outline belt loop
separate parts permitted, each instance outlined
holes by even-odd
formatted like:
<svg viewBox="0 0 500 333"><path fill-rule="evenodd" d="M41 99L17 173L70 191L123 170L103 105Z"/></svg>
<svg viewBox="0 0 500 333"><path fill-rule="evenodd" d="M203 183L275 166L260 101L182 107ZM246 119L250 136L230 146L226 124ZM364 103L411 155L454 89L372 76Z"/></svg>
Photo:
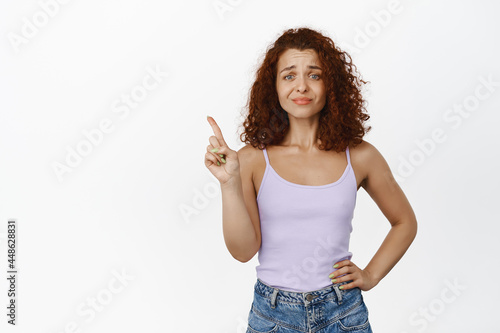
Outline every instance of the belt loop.
<svg viewBox="0 0 500 333"><path fill-rule="evenodd" d="M272 295L271 298L271 308L274 309L275 309L276 305L276 301L277 295L279 290L276 288L275 287Z"/></svg>
<svg viewBox="0 0 500 333"><path fill-rule="evenodd" d="M342 304L342 294L340 290L338 289L338 285L337 284L333 285L334 287L335 293L336 291L338 303L339 305Z"/></svg>

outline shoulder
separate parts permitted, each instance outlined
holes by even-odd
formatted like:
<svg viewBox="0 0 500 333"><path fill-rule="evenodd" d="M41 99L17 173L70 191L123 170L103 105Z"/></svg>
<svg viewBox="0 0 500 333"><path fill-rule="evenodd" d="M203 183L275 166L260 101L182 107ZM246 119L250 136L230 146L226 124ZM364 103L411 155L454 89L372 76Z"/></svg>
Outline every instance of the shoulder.
<svg viewBox="0 0 500 333"><path fill-rule="evenodd" d="M238 156L239 158L241 154L242 157L245 157L255 153L255 152L260 149L254 147L250 144L246 144L237 151L238 152Z"/></svg>
<svg viewBox="0 0 500 333"><path fill-rule="evenodd" d="M239 160L245 162L250 163L254 163L259 153L262 154L261 150L252 146L251 144L246 144L246 145L242 147L237 151L238 157Z"/></svg>
<svg viewBox="0 0 500 333"><path fill-rule="evenodd" d="M263 154L261 150L252 146L251 144L247 144L240 148L237 152L241 170L248 170L252 174L255 167L260 161L259 156Z"/></svg>
<svg viewBox="0 0 500 333"><path fill-rule="evenodd" d="M361 177L363 185L365 185L369 178L372 178L390 172L389 166L381 153L374 145L369 142L362 140L361 144L355 145L350 144L349 147L351 162L357 173Z"/></svg>
<svg viewBox="0 0 500 333"><path fill-rule="evenodd" d="M377 159L380 159L382 156L378 149L372 144L367 141L363 140L360 144L354 145L350 143L349 148L351 159L356 161L360 164L370 163Z"/></svg>

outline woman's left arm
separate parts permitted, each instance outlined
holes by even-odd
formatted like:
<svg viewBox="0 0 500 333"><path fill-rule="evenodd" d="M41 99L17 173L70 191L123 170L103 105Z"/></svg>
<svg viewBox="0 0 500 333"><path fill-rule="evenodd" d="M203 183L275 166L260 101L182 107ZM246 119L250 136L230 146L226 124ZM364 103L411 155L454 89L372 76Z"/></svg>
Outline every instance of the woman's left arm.
<svg viewBox="0 0 500 333"><path fill-rule="evenodd" d="M368 272L377 285L389 272L403 256L413 241L416 236L417 230L417 222L415 214L406 196L394 178L389 166L385 159L377 149L369 143L366 152L366 156L369 167L366 176L361 185L371 197L378 206L391 225L391 229L382 243L380 247L364 270Z"/></svg>
<svg viewBox="0 0 500 333"><path fill-rule="evenodd" d="M364 178L360 185L371 197L391 224L391 228L378 250L365 268L361 269L349 260L339 261L334 267L339 269L330 275L332 282L337 283L349 280L354 281L341 287L343 289L350 289L354 287L358 287L363 290L369 290L378 284L389 272L404 255L416 236L417 230L417 221L413 210L403 191L395 180L388 164L382 155L373 145L365 141L361 144L356 158L360 173L364 173ZM349 274L339 279L335 278L343 274Z"/></svg>

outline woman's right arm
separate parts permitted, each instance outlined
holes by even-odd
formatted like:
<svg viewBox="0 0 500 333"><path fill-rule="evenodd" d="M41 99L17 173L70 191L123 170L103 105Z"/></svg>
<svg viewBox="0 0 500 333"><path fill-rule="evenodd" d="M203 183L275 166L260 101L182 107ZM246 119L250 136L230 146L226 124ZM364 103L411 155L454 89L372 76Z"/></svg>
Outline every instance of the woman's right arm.
<svg viewBox="0 0 500 333"><path fill-rule="evenodd" d="M233 257L239 261L244 262L251 260L260 248L261 239L259 215L252 178L252 164L256 151L252 146L247 145L237 152L229 148L224 139L220 128L212 117L207 116L207 120L212 127L214 135L209 137L209 143L205 157L205 164L208 169L219 181L221 185L223 212L223 233L226 246Z"/></svg>
<svg viewBox="0 0 500 333"><path fill-rule="evenodd" d="M260 223L254 188L252 178L252 156L255 152L252 147L247 145L238 151L238 158L240 165L240 173L227 182L221 185L223 212L223 232L226 246L233 257L241 262L246 262L252 259L259 250L261 243Z"/></svg>

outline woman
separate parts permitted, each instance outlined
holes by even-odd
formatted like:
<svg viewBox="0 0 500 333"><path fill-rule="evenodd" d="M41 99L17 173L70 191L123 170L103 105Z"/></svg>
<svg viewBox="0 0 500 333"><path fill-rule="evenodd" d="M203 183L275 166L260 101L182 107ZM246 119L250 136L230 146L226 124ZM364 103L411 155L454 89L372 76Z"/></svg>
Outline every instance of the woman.
<svg viewBox="0 0 500 333"><path fill-rule="evenodd" d="M309 28L286 30L268 50L252 87L241 140L248 144L237 152L228 147L214 118L207 117L215 135L210 137L204 164L221 183L223 210L223 230L226 246L234 258L246 263L258 252L257 280L254 287L254 300L249 314L247 332L372 332L361 291L368 291L378 284L402 257L416 236L417 224L415 215L406 197L395 180L386 161L374 146L361 139L372 127L364 128L362 123L368 120L360 90L361 83L368 83L357 78L350 56L338 48L331 39ZM364 187L393 226L380 248L363 270L351 261L352 255L348 250L357 190Z"/></svg>

